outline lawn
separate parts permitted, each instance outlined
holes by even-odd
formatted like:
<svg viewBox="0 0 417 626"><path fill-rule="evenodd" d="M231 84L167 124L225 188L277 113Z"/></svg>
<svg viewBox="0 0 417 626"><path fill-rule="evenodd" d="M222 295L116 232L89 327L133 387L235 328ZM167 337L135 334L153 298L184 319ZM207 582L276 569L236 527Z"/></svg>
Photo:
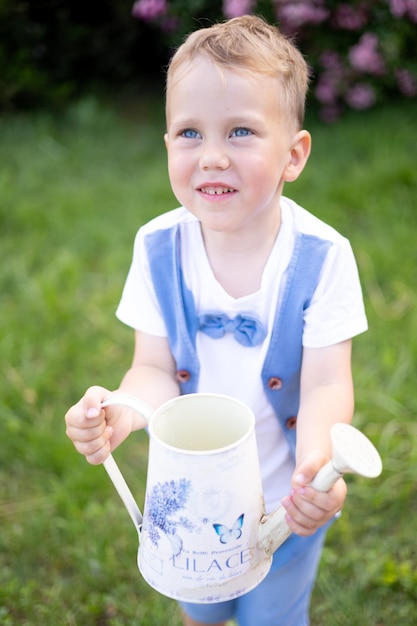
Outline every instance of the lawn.
<svg viewBox="0 0 417 626"><path fill-rule="evenodd" d="M5 626L179 626L181 619L176 604L148 588L136 568L137 534L102 468L89 466L64 436L64 413L92 383L115 388L132 358L132 332L116 320L114 315L130 260L134 233L149 218L177 205L168 186L163 140L163 103L147 98L133 103L110 105L86 98L59 114L17 115L0 119L0 402L1 418L0 463L0 623ZM413 105L399 102L376 111L349 115L335 126L323 126L312 119L313 153L302 179L286 187L286 193L349 237L357 256L371 330L354 341L354 372L356 387L355 423L376 443L384 462L383 476L372 481L349 477L350 494L342 517L330 530L312 603L312 626L411 626L416 623L417 565L413 512L417 512L417 422L416 369L417 357L417 246L417 120ZM142 504L146 469L146 435L138 432L115 453Z"/></svg>

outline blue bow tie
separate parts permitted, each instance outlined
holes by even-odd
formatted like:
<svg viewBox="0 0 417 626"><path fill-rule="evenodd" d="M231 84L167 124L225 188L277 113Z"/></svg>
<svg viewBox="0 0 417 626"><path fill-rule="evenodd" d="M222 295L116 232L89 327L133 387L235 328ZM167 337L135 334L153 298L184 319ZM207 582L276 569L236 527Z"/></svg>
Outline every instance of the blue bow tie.
<svg viewBox="0 0 417 626"><path fill-rule="evenodd" d="M259 320L253 316L238 314L234 319L230 319L227 315L220 313L207 313L199 316L200 323L199 330L212 338L217 339L222 337L227 333L232 333L237 342L244 346L250 347L261 344L265 338L267 334L266 330Z"/></svg>

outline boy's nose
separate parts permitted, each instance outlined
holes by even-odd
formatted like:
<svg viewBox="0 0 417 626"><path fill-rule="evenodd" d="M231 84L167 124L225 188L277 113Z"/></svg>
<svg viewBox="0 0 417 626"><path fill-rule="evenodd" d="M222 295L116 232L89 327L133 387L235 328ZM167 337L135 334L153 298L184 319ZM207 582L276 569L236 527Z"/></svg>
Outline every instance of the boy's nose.
<svg viewBox="0 0 417 626"><path fill-rule="evenodd" d="M223 147L217 144L208 143L202 146L200 158L200 165L201 169L206 170L213 169L224 170L228 168L230 164L230 161L226 151Z"/></svg>

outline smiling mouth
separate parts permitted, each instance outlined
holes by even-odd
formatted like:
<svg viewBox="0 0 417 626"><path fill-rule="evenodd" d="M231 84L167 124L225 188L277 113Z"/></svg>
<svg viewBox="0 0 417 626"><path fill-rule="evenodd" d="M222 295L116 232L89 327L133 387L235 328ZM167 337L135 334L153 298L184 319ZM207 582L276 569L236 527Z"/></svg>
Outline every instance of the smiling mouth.
<svg viewBox="0 0 417 626"><path fill-rule="evenodd" d="M232 193L236 191L236 190L232 188L216 187L203 187L199 189L200 192L209 195L222 195Z"/></svg>

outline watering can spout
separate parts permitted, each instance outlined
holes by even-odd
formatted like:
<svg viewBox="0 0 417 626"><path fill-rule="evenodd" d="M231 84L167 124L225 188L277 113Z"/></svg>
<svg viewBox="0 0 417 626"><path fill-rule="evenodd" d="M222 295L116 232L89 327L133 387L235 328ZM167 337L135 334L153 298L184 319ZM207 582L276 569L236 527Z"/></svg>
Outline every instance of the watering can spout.
<svg viewBox="0 0 417 626"><path fill-rule="evenodd" d="M262 517L259 529L259 547L260 549L266 557L271 557L281 544L288 538L291 533L285 519L286 511L284 507L280 506L273 512Z"/></svg>

